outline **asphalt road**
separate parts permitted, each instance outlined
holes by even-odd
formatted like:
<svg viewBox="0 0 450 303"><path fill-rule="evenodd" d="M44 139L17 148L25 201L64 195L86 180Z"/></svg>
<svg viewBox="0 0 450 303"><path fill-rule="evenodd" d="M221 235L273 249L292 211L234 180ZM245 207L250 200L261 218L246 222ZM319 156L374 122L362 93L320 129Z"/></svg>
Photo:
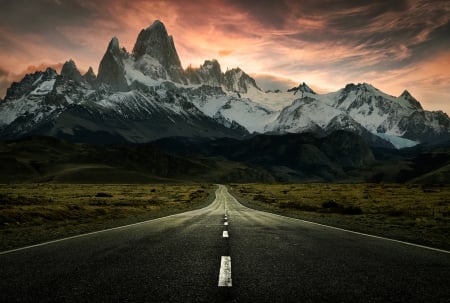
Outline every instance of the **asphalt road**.
<svg viewBox="0 0 450 303"><path fill-rule="evenodd" d="M206 208L107 231L95 233L24 249L0 253L0 302L291 302L450 302L450 253L352 233L246 208L229 195L225 187L220 186L215 201Z"/></svg>

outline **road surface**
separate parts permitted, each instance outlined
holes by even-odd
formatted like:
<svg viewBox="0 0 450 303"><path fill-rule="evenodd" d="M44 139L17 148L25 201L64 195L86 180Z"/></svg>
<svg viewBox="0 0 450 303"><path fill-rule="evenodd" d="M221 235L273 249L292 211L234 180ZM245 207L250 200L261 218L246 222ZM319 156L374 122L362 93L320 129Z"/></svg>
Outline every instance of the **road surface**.
<svg viewBox="0 0 450 303"><path fill-rule="evenodd" d="M434 250L344 231L246 208L235 200L224 186L219 186L213 203L205 208L111 230L99 232L18 250L0 253L0 302L450 302L450 254L445 251Z"/></svg>

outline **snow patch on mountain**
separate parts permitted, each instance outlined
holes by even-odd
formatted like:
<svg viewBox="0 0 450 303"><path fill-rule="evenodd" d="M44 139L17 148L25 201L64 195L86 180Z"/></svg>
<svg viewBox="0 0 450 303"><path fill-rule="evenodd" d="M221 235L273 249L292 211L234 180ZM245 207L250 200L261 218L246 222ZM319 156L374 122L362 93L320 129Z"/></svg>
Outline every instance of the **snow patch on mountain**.
<svg viewBox="0 0 450 303"><path fill-rule="evenodd" d="M385 140L389 141L391 143L395 146L395 148L399 149L412 147L417 145L419 142L403 138L394 135L390 135L383 133L377 133L375 134Z"/></svg>
<svg viewBox="0 0 450 303"><path fill-rule="evenodd" d="M238 94L231 94L208 98L209 99L196 98L191 101L206 115L213 118L221 117L221 119L225 119L230 122L234 121L243 126L250 132L264 132L264 129L267 123L275 119L278 113L268 108L255 102L248 98L240 98Z"/></svg>
<svg viewBox="0 0 450 303"><path fill-rule="evenodd" d="M44 81L29 94L32 95L42 96L47 94L53 89L56 79L52 79L50 80Z"/></svg>
<svg viewBox="0 0 450 303"><path fill-rule="evenodd" d="M294 133L308 131L310 127L314 131L316 128L325 129L331 120L342 113L342 111L332 107L325 103L310 97L304 97L295 100L290 106L284 108L280 113L276 120L268 124L265 129L266 131L285 132L289 132Z"/></svg>
<svg viewBox="0 0 450 303"><path fill-rule="evenodd" d="M145 55L140 61L136 62L130 57L123 60L124 64L125 75L128 85L130 85L135 81L148 86L154 86L159 85L165 80L161 79L156 80L152 77L161 73L160 69L161 65L159 64L155 64L155 59L149 56ZM150 72L152 76L148 76Z"/></svg>

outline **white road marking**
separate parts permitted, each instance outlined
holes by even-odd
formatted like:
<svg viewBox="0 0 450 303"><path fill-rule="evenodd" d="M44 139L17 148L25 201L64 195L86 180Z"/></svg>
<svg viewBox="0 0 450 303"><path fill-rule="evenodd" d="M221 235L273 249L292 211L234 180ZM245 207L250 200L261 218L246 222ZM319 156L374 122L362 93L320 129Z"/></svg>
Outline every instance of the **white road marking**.
<svg viewBox="0 0 450 303"><path fill-rule="evenodd" d="M229 236L228 231L223 231L223 238L228 238Z"/></svg>
<svg viewBox="0 0 450 303"><path fill-rule="evenodd" d="M224 222L224 225L227 226L228 226L228 222Z"/></svg>
<svg viewBox="0 0 450 303"><path fill-rule="evenodd" d="M222 256L221 259L221 264L220 268L218 286L221 287L231 287L232 285L231 270L231 260L230 256Z"/></svg>

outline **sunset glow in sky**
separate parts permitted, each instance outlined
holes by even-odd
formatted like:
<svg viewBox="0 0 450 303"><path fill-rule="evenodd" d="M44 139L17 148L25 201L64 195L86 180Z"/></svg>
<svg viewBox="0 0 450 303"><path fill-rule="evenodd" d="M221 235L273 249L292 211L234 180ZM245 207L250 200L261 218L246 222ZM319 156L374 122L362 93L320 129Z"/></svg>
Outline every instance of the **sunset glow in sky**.
<svg viewBox="0 0 450 303"><path fill-rule="evenodd" d="M110 40L115 35L122 46L131 51L140 30L149 26L156 19L161 20L174 39L183 67L200 65L206 59L217 59L224 70L238 66L255 78L263 89L288 88L304 81L319 92L337 91L348 83L367 82L391 95L400 95L405 88L421 102L424 108L430 110L442 110L450 114L450 0L391 0L375 1L355 0L319 1L307 0L303 1L197 0L150 1L100 0L0 0L0 98L4 96L12 81L18 81L26 73L52 66L59 70L66 60L73 59L82 72L92 66L95 72Z"/></svg>

